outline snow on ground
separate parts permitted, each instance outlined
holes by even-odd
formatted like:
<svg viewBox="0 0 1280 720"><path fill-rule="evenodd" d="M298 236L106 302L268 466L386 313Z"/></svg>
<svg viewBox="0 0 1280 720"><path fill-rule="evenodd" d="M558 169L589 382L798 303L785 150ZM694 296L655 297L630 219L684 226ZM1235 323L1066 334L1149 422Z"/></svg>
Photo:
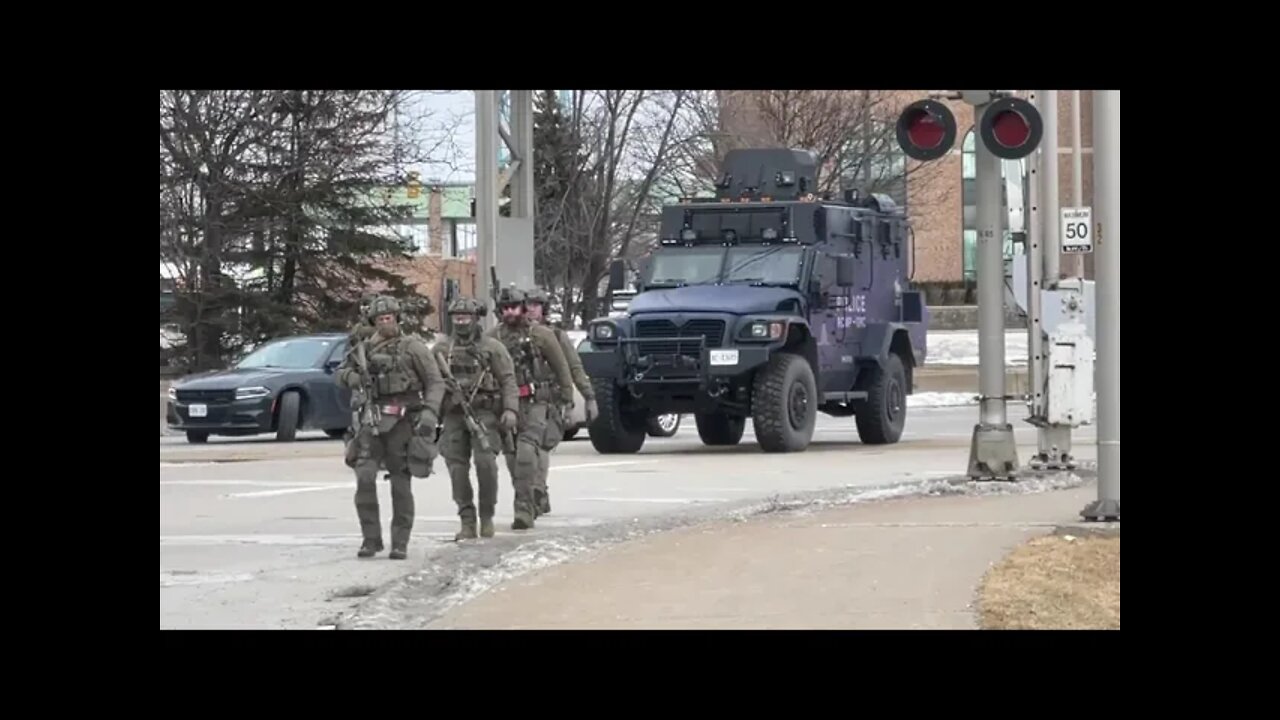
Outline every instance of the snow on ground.
<svg viewBox="0 0 1280 720"><path fill-rule="evenodd" d="M945 392L918 392L907 397L907 408L926 407L946 407L974 405L978 404L977 393Z"/></svg>
<svg viewBox="0 0 1280 720"><path fill-rule="evenodd" d="M974 330L957 330L955 331L930 331L927 335L927 350L926 365L950 365L977 366L979 362L979 347L978 332ZM1028 335L1026 330L1006 330L1004 335L1005 343L1005 366L1026 366L1028 354Z"/></svg>

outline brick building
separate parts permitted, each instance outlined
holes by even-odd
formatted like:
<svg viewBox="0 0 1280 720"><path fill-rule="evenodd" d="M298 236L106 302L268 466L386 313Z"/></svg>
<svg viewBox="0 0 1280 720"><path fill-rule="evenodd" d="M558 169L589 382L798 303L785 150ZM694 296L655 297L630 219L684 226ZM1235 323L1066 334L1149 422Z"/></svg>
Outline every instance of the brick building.
<svg viewBox="0 0 1280 720"><path fill-rule="evenodd" d="M957 119L957 140L949 154L923 168L917 162L902 158L910 170L906 179L905 204L915 229L915 280L926 285L948 286L969 284L973 281L976 214L974 207L974 163L976 138L973 107L961 101L944 101ZM763 146L776 144L768 125L760 115L756 101L760 91L722 91L720 97L722 130L743 146ZM1058 91L1059 199L1061 207L1072 206L1072 92ZM1086 206L1092 205L1092 92L1081 91L1082 200ZM890 91L886 105L887 121L894 122L900 108L913 101L927 97L929 91ZM1029 187L1025 161L1006 161L1005 173L1021 174L1022 198L1013 197L1015 209L1026 199ZM1063 272L1078 272L1079 256L1063 255ZM1093 255L1083 256L1084 276L1093 277ZM1006 212L1001 215L1007 219L1010 196L1006 193ZM1006 243L1006 255L1013 252L1012 244ZM1017 91L1025 98L1027 91ZM829 91L835 93L856 91Z"/></svg>

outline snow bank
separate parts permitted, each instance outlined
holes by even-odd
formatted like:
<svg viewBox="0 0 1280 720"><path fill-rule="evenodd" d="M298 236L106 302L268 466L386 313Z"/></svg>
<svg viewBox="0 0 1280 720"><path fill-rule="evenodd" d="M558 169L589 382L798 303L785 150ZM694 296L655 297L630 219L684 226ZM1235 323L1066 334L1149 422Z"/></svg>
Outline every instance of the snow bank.
<svg viewBox="0 0 1280 720"><path fill-rule="evenodd" d="M945 392L921 392L908 396L907 401L908 408L923 407L945 407L978 405L977 393Z"/></svg>
<svg viewBox="0 0 1280 720"><path fill-rule="evenodd" d="M950 365L977 366L979 362L979 343L977 330L963 330L961 331L932 331L927 334L927 352L926 365ZM1028 354L1028 338L1026 330L1006 330L1004 335L1005 345L1005 366L1026 366Z"/></svg>

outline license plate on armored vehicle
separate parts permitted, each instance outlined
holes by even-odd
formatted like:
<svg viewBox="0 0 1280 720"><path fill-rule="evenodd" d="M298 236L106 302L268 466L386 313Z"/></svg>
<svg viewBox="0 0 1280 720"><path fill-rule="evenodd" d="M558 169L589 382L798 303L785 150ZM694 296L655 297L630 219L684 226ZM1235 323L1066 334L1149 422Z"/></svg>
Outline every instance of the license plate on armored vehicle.
<svg viewBox="0 0 1280 720"><path fill-rule="evenodd" d="M204 404L193 404L189 406L189 413L190 417L207 417L207 406Z"/></svg>
<svg viewBox="0 0 1280 720"><path fill-rule="evenodd" d="M728 366L738 364L739 356L739 350L714 350L710 351L709 361L711 366Z"/></svg>

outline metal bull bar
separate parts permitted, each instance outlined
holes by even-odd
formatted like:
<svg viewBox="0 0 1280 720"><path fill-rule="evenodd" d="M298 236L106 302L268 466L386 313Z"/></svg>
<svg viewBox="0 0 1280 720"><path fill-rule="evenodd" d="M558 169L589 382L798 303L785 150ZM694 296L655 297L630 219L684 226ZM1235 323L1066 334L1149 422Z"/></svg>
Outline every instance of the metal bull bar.
<svg viewBox="0 0 1280 720"><path fill-rule="evenodd" d="M631 374L630 380L637 382L670 383L684 383L693 380L703 381L704 360L708 346L704 334L695 337L682 336L631 338L618 338L622 350L626 371ZM645 344L658 345L675 345L673 353L651 353L643 351ZM690 357L682 351L696 348L696 357ZM655 372L658 377L648 378L649 374ZM670 377L672 371L680 374Z"/></svg>

